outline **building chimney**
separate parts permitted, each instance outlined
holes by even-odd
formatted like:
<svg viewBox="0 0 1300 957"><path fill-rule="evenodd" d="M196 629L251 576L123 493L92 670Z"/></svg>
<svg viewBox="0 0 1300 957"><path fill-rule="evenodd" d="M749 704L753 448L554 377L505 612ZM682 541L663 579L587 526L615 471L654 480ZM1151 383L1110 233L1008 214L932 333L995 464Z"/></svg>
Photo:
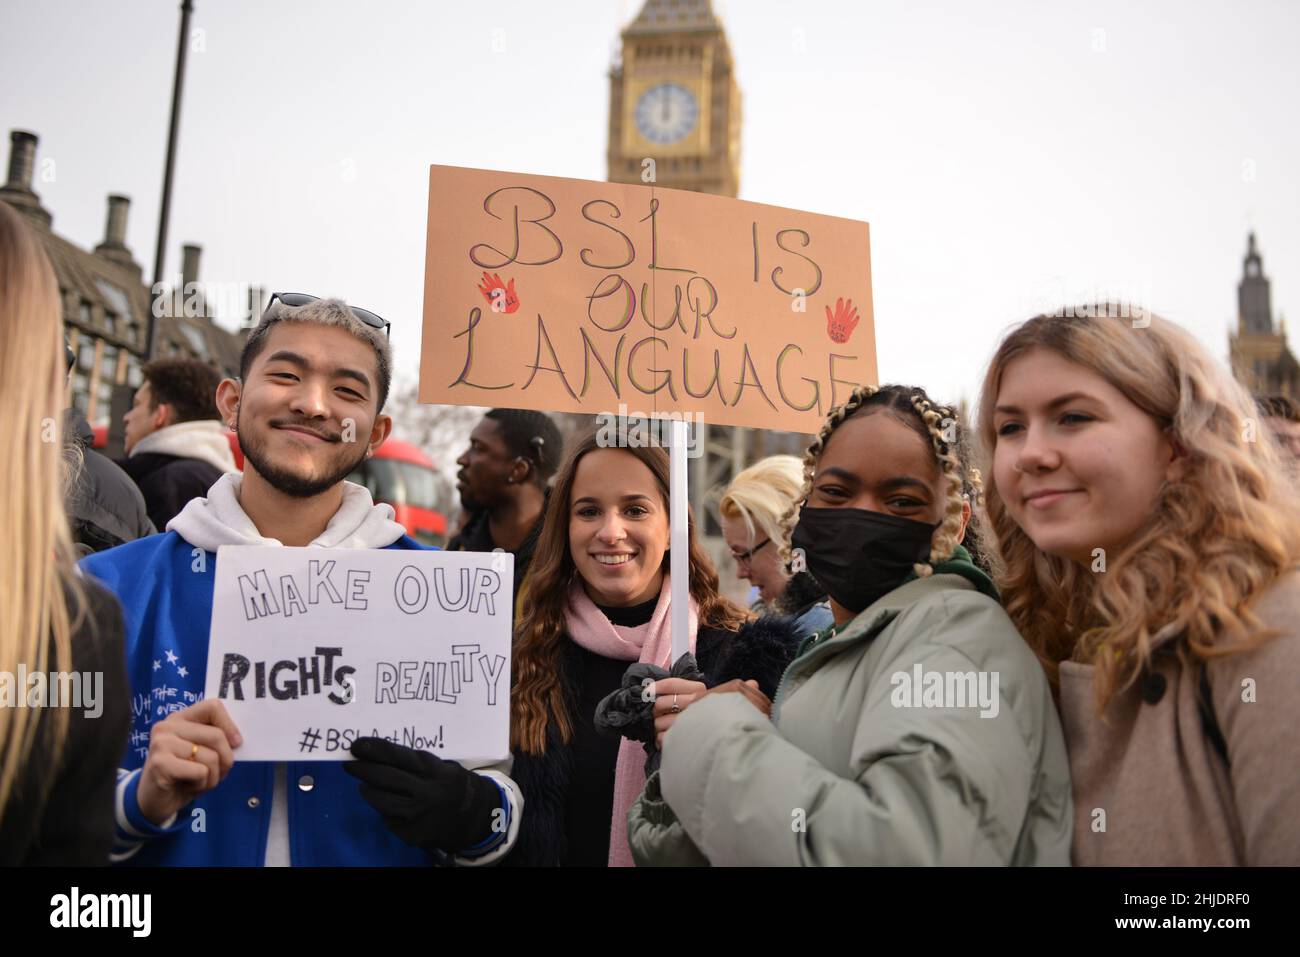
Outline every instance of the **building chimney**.
<svg viewBox="0 0 1300 957"><path fill-rule="evenodd" d="M127 216L129 211L130 198L119 195L108 195L108 215L106 226L104 244L125 248Z"/></svg>
<svg viewBox="0 0 1300 957"><path fill-rule="evenodd" d="M96 246L94 252L101 257L133 271L137 276L142 275L141 265L136 263L130 250L126 245L126 231L130 202L128 197L114 194L108 197L107 215L104 240Z"/></svg>
<svg viewBox="0 0 1300 957"><path fill-rule="evenodd" d="M255 327L259 324L265 309L266 292L263 287L250 285L248 289L247 318L245 325L245 331Z"/></svg>
<svg viewBox="0 0 1300 957"><path fill-rule="evenodd" d="M7 183L7 187L30 192L38 137L31 132L14 129L11 133L11 149Z"/></svg>
<svg viewBox="0 0 1300 957"><path fill-rule="evenodd" d="M31 220L48 229L52 220L51 214L43 208L37 195L32 189L32 184L38 138L34 133L21 130L11 130L11 147L7 180L4 186L0 188L0 199L17 209Z"/></svg>
<svg viewBox="0 0 1300 957"><path fill-rule="evenodd" d="M182 248L182 279L183 289L188 290L191 283L198 283L199 266L202 247L194 244L184 244Z"/></svg>
<svg viewBox="0 0 1300 957"><path fill-rule="evenodd" d="M186 305L184 315L195 318L207 316L211 320L205 296L199 282L199 270L202 247L195 244L183 244L181 251L182 270L181 275L181 299Z"/></svg>

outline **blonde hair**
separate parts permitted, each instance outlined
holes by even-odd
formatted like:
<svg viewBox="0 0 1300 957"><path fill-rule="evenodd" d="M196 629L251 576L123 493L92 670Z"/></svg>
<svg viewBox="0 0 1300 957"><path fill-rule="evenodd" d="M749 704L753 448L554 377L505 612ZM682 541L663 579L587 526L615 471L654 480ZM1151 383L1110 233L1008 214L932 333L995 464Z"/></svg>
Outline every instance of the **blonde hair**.
<svg viewBox="0 0 1300 957"><path fill-rule="evenodd" d="M979 471L964 466L963 437L957 412L953 408L934 403L921 387L896 385L876 386L866 385L855 389L846 402L833 410L804 456L804 479L801 491L785 520L787 544L798 519L799 513L811 492L817 464L832 434L843 422L857 414L883 408L927 440L936 458L946 489L944 515L932 538L929 562L914 565L917 576L924 577L933 574L933 566L951 557L961 541L963 505L970 500L975 506L981 503L982 483ZM788 563L791 557L788 543L783 554Z"/></svg>
<svg viewBox="0 0 1300 957"><path fill-rule="evenodd" d="M1258 414L1248 393L1185 330L1155 315L1141 328L1116 317L1130 312L1098 307L1069 318L1038 316L1017 327L1001 342L985 377L979 407L979 433L987 460L996 448L993 410L1007 364L1035 349L1049 350L1101 376L1156 421L1186 458L1181 475L1163 484L1152 522L1116 555L1108 555L1105 574L1094 574L1074 561L1043 553L1013 520L994 480L987 494L988 530L1000 561L996 576L1008 613L1044 665L1055 687L1061 661L1071 659L1095 664L1098 708L1149 666L1155 633L1172 625L1182 634L1177 653L1203 660L1243 650L1269 637L1246 605L1300 557L1299 500L1281 474L1279 458L1266 436L1252 442Z"/></svg>
<svg viewBox="0 0 1300 957"><path fill-rule="evenodd" d="M718 500L718 511L725 519L742 520L752 540L757 527L783 551L788 545L788 532L784 524L784 519L801 493L803 481L803 467L798 457L791 455L775 455L763 459L737 474L722 492Z"/></svg>
<svg viewBox="0 0 1300 957"><path fill-rule="evenodd" d="M71 669L71 637L84 605L72 568L73 552L62 497L63 448L60 421L64 381L60 299L55 275L35 233L8 204L0 202L0 340L0 391L4 411L0 418L0 528L4 529L4 544L0 551L0 672L15 673L21 663L30 672ZM43 709L0 707L0 819L11 796L17 776L33 750ZM53 767L60 759L68 728L68 709L57 708L48 716L50 751L41 760Z"/></svg>

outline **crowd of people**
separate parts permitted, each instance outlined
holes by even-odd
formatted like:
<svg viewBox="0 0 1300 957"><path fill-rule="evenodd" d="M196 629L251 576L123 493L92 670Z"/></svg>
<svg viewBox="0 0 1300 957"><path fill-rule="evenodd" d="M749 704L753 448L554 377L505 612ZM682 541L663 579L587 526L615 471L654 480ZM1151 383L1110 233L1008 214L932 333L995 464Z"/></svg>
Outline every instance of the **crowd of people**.
<svg viewBox="0 0 1300 957"><path fill-rule="evenodd" d="M803 457L771 456L742 471L715 498L723 540L758 600L748 609L728 599L689 519L689 654L672 660L668 452L657 446L600 441L595 430L568 442L545 413L493 408L472 431L456 475L463 512L451 550L512 552L515 571L508 760L492 766L465 765L372 736L356 739L348 762L241 762L241 730L203 688L218 546L423 549L349 474L387 439L392 356L383 319L334 299L275 300L246 339L237 380L176 359L150 363L125 423L127 457L118 467L89 449L84 420L64 411L66 372L57 281L31 230L0 203L1 467L0 670L102 672L105 706L95 719L75 709L0 707L0 862L11 864L269 865L1225 865L1300 864L1300 591L1299 410L1285 397L1252 398L1190 334L1157 316L1140 328L1103 310L1028 319L1002 339L985 376L972 429L939 398L945 384L861 386L831 413ZM186 704L157 719L131 701L149 696L161 674ZM236 470L225 429L236 433L246 462Z"/></svg>

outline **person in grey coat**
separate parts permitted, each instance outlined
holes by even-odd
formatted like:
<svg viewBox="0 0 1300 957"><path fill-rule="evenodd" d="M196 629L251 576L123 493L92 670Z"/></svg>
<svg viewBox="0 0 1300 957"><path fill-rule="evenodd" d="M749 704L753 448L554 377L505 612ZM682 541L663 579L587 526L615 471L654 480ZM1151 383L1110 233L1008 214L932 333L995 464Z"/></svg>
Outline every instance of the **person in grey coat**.
<svg viewBox="0 0 1300 957"><path fill-rule="evenodd" d="M157 530L149 518L142 494L130 477L110 459L93 449L93 431L81 410L70 408L64 411L63 431L66 478L64 502L76 553L81 557L154 534Z"/></svg>
<svg viewBox="0 0 1300 957"><path fill-rule="evenodd" d="M683 713L664 738L661 770L651 778L629 813L629 843L637 865L1068 865L1073 811L1065 743L1045 673L999 604L993 583L960 545L979 482L963 468L954 410L932 404L920 388L865 386L834 412L808 452L809 476L791 537L793 568L805 565L830 594L834 625L805 640L771 700L739 680L712 688Z"/></svg>

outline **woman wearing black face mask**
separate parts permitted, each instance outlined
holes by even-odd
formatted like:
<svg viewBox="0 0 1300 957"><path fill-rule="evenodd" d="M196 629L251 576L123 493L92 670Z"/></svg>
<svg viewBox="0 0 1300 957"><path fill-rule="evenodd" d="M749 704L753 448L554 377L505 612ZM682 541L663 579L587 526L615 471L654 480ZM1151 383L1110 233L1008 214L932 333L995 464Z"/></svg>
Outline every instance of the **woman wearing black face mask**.
<svg viewBox="0 0 1300 957"><path fill-rule="evenodd" d="M830 594L835 624L805 641L771 702L750 686L731 681L702 695L664 737L662 769L652 777L629 815L629 842L638 864L801 865L1068 864L1072 823L1071 785L1061 729L1043 671L999 604L993 584L961 545L970 515L968 488L978 494L978 476L963 469L955 411L932 404L920 388L862 387L831 416L806 457L806 488L792 536L792 567L806 566Z"/></svg>

